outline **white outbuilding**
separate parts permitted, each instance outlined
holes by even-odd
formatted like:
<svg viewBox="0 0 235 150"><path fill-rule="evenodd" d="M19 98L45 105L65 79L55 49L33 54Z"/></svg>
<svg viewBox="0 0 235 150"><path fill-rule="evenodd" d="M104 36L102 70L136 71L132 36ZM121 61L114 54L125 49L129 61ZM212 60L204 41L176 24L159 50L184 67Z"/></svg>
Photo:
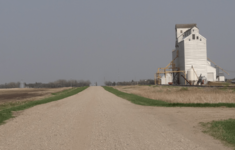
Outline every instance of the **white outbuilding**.
<svg viewBox="0 0 235 150"><path fill-rule="evenodd" d="M164 74L161 78L161 84L165 85L163 84L170 84L168 83L172 82L173 78L172 79L172 74L168 73L167 72L166 77Z"/></svg>

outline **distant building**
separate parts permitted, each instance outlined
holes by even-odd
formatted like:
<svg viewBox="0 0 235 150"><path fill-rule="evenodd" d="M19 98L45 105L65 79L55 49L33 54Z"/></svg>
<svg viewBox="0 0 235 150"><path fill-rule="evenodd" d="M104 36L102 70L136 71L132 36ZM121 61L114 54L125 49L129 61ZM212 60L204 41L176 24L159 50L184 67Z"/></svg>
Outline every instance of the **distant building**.
<svg viewBox="0 0 235 150"><path fill-rule="evenodd" d="M220 68L217 66L215 66L216 70L216 77L217 81L225 82L223 81L225 81L225 77L223 72L220 72Z"/></svg>
<svg viewBox="0 0 235 150"><path fill-rule="evenodd" d="M24 82L21 81L20 84L20 88L25 88L25 86Z"/></svg>
<svg viewBox="0 0 235 150"><path fill-rule="evenodd" d="M235 84L235 79L230 82L234 84Z"/></svg>
<svg viewBox="0 0 235 150"><path fill-rule="evenodd" d="M175 71L180 70L185 71L185 74L181 72L182 73L173 73L173 80L174 84L178 84L185 85L185 80L180 76L186 74L186 78L188 79L187 74L188 76L187 72L193 67L198 77L199 75L203 76L203 77L206 81L204 82L211 81L216 81L216 68L215 68L211 66L211 62L207 60L207 42L206 38L202 36L199 32L199 30L196 24L176 24L175 27L175 36L176 34L175 48L172 52L172 59L176 61L174 61L176 69L172 71ZM168 78L170 78L169 75Z"/></svg>

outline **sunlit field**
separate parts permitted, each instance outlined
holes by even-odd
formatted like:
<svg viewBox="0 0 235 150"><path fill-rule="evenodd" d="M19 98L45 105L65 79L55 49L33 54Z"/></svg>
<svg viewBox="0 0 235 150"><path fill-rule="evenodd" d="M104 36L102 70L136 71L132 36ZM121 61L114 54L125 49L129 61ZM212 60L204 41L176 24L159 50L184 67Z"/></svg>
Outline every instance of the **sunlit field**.
<svg viewBox="0 0 235 150"><path fill-rule="evenodd" d="M229 88L225 87L221 88L213 88L205 87L207 88L201 87L187 87L167 86L115 86L114 88L127 93L130 93L145 97L152 99L160 100L172 103L235 103L235 88Z"/></svg>

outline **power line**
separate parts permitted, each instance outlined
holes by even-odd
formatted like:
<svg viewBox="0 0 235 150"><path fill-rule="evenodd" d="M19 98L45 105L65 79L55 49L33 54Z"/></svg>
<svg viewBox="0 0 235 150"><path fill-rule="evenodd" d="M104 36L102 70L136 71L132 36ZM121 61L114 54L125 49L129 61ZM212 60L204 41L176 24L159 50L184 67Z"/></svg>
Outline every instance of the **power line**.
<svg viewBox="0 0 235 150"><path fill-rule="evenodd" d="M226 71L231 73L235 73L235 70L231 71L232 70L223 69Z"/></svg>

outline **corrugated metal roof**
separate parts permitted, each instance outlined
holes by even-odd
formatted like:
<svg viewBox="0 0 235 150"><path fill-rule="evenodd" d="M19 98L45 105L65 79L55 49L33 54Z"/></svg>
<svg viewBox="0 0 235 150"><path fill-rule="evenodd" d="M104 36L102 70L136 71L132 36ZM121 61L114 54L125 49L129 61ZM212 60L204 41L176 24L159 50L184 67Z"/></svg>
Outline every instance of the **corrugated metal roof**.
<svg viewBox="0 0 235 150"><path fill-rule="evenodd" d="M176 24L175 27L175 29L180 28L190 28L197 27L197 24Z"/></svg>

